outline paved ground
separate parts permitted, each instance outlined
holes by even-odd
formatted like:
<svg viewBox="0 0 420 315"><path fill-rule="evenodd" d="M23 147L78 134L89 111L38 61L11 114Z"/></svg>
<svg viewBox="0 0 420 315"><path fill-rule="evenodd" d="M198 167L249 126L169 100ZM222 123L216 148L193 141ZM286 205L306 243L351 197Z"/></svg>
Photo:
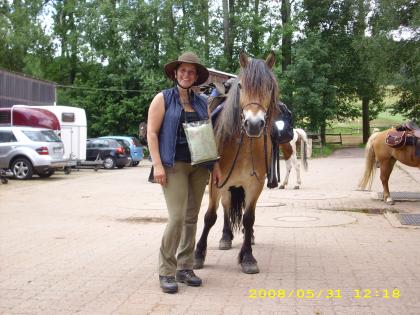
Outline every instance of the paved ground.
<svg viewBox="0 0 420 315"><path fill-rule="evenodd" d="M420 229L394 227L384 214L374 214L387 210L396 210L402 212L420 212L420 202L399 202L393 207L371 198L371 192L356 191L356 186L363 169L362 151L358 149L344 149L329 158L309 160L309 171L303 174L303 184L300 190L264 190L258 204L256 222L256 245L252 247L262 273L255 275L244 275L236 263L242 237L236 236L233 250L221 252L217 249L223 222L218 221L210 234L208 253L205 269L197 272L203 279L203 286L199 288L180 286L180 292L174 296L161 293L158 284L157 266L158 250L166 216L164 201L159 186L147 183L148 165L144 162L137 168L95 172L88 170L53 177L47 180L10 181L8 185L0 185L0 314L268 314L420 314ZM391 190L420 192L420 170L397 167L391 177ZM200 232L207 202L206 196L199 222ZM373 188L374 192L381 190L377 174ZM294 175L290 180L293 187Z"/></svg>

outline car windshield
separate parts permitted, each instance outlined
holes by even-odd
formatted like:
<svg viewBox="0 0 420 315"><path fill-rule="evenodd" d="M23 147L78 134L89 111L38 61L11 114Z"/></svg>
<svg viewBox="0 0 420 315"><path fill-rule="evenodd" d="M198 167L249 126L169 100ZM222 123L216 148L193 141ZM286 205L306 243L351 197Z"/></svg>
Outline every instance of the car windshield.
<svg viewBox="0 0 420 315"><path fill-rule="evenodd" d="M124 147L130 146L128 145L130 144L126 141L122 139L115 139L118 143Z"/></svg>
<svg viewBox="0 0 420 315"><path fill-rule="evenodd" d="M133 142L136 147L140 147L141 145L138 139L134 137L132 137L130 138L134 141Z"/></svg>
<svg viewBox="0 0 420 315"><path fill-rule="evenodd" d="M37 142L61 142L61 139L51 130L41 130L43 131L35 130L23 130L22 132L31 140Z"/></svg>

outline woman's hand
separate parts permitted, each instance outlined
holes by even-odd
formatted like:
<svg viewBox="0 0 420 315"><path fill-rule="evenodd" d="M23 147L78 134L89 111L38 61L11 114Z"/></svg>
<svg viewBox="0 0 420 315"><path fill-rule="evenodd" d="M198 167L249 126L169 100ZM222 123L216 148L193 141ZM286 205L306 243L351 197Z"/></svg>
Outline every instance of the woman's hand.
<svg viewBox="0 0 420 315"><path fill-rule="evenodd" d="M166 179L166 175L165 170L162 164L154 166L154 178L155 182L160 184L161 186L165 186L167 181Z"/></svg>
<svg viewBox="0 0 420 315"><path fill-rule="evenodd" d="M216 162L213 168L212 175L212 179L214 184L217 185L221 182L222 178L221 178L222 176L220 166L218 162Z"/></svg>

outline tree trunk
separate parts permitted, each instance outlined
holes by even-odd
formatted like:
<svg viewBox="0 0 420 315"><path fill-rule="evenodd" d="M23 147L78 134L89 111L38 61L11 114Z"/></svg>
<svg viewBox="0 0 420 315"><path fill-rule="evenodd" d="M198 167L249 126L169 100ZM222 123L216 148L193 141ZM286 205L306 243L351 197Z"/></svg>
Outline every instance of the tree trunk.
<svg viewBox="0 0 420 315"><path fill-rule="evenodd" d="M229 70L233 71L233 62L232 64L233 56L233 27L234 5L234 0L223 0L223 15L224 37L224 50L225 56Z"/></svg>
<svg viewBox="0 0 420 315"><path fill-rule="evenodd" d="M250 28L251 44L251 54L256 57L260 55L260 49L259 45L260 37L260 33L259 29L255 26L260 24L259 15L259 0L255 0L254 5L254 10L253 21L254 27Z"/></svg>
<svg viewBox="0 0 420 315"><path fill-rule="evenodd" d="M292 46L292 33L289 29L290 18L291 20L290 0L282 0L281 11L282 24L283 28L282 41L282 48L281 46L282 54L282 72L285 72L287 68L291 63L292 49L291 44Z"/></svg>
<svg viewBox="0 0 420 315"><path fill-rule="evenodd" d="M204 22L203 20L204 26L203 32L204 36L204 49L205 59L208 61L210 58L210 47L209 40L210 42L209 27L209 1L207 0L202 0L201 7L201 13L202 11Z"/></svg>
<svg viewBox="0 0 420 315"><path fill-rule="evenodd" d="M326 124L325 120L321 123L320 127L320 131L321 143L323 146L326 145Z"/></svg>
<svg viewBox="0 0 420 315"><path fill-rule="evenodd" d="M365 143L366 144L370 135L369 113L369 102L370 102L369 98L365 97L363 97L362 100L362 110L363 130L363 143Z"/></svg>

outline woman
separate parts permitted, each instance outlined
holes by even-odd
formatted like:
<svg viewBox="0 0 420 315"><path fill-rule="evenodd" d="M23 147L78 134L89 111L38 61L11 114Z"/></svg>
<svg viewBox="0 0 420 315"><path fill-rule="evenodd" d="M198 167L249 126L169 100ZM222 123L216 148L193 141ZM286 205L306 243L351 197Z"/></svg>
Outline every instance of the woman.
<svg viewBox="0 0 420 315"><path fill-rule="evenodd" d="M186 52L173 61L165 65L165 75L175 82L175 86L158 93L154 98L149 108L147 138L154 169L154 180L162 186L169 215L168 222L165 229L161 244L159 258L159 276L160 286L165 293L174 293L178 291L177 281L185 283L190 286L200 286L202 281L193 271L193 254L194 250L197 219L205 187L208 181L209 172L207 168L191 165L191 158L182 123L208 119L209 115L206 101L190 89L201 84L207 80L209 73L194 53ZM215 183L219 182L220 172L218 165L213 168L213 178Z"/></svg>

